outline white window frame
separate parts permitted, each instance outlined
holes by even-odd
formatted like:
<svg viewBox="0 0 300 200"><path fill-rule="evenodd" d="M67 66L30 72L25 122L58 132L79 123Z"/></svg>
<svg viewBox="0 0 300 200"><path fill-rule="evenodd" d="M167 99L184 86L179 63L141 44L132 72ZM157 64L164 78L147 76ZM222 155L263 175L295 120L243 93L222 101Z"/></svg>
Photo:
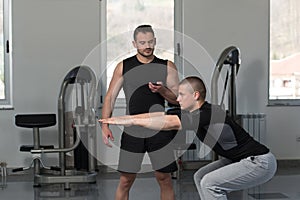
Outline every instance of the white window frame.
<svg viewBox="0 0 300 200"><path fill-rule="evenodd" d="M177 67L179 74L182 74L183 69L181 68L183 62L180 54L182 46L182 40L183 42L182 34L176 34L175 32L183 33L182 32L183 28L182 12L183 14L182 8L183 10L183 4L182 0L174 0L174 52L174 62ZM106 38L107 38L106 31L107 24L106 5L106 0L101 0L100 3L100 43L105 44ZM100 107L101 109L103 101L106 93L107 83L107 77L103 75L99 81L100 88L98 88L98 91L101 91L101 98ZM107 64L107 56L106 51L107 53L106 45L101 45L100 50L100 66L106 66ZM125 106L125 99L123 98L118 98L116 101L115 106L116 108ZM101 68L100 70L100 74L106 74L105 69L106 68Z"/></svg>
<svg viewBox="0 0 300 200"><path fill-rule="evenodd" d="M269 66L268 71L268 106L300 106L300 99L270 99L270 89L271 71L271 35L271 8L272 0L270 0L269 3L269 8L268 12L269 20L269 38L268 38L269 43L268 66Z"/></svg>
<svg viewBox="0 0 300 200"><path fill-rule="evenodd" d="M0 109L11 109L13 108L12 87L12 58L11 37L12 33L11 28L11 19L12 21L11 14L11 1L9 0L3 0L3 41L4 49L3 47L4 53L4 73L5 95L5 99L0 99Z"/></svg>

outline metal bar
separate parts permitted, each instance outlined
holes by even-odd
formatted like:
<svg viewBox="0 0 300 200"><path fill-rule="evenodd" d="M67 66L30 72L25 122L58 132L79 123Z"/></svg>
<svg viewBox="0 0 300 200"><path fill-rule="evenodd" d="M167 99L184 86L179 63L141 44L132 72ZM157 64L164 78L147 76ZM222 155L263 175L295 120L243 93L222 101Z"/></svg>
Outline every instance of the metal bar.
<svg viewBox="0 0 300 200"><path fill-rule="evenodd" d="M239 55L240 57L239 49L236 47L232 46L227 48L222 52L222 53L218 60L212 77L211 84L211 94L212 92L211 100L212 104L218 105L219 104L218 99L218 83L219 77L224 65L229 65L231 68L229 92L228 93L228 111L230 116L231 116L235 121L237 117L236 110L236 81L235 83L237 73L240 65L240 60Z"/></svg>
<svg viewBox="0 0 300 200"><path fill-rule="evenodd" d="M33 129L33 137L34 149L39 149L40 147L40 141L39 128L35 127ZM34 175L40 174L40 163L38 159L35 159L33 160L34 164ZM36 181L34 179L34 185L38 185Z"/></svg>
<svg viewBox="0 0 300 200"><path fill-rule="evenodd" d="M221 54L218 60L215 68L213 74L211 82L211 92L212 94L211 99L211 103L215 105L219 105L218 98L218 82L220 74L224 65L230 65L231 69L230 80L230 86L228 94L228 103L229 115L235 120L237 119L236 110L236 86L235 81L238 70L239 69L240 61L239 54L240 56L239 50L238 48L234 46L229 46L231 47L226 48ZM218 158L217 154L215 152L213 155L213 160L217 160Z"/></svg>

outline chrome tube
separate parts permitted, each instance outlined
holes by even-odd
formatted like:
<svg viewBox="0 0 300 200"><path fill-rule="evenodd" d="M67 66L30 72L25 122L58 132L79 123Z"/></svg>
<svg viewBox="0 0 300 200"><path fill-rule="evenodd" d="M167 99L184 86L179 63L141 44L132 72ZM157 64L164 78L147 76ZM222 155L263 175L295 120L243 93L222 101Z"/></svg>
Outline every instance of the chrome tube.
<svg viewBox="0 0 300 200"><path fill-rule="evenodd" d="M88 98L87 104L87 108L85 111L85 120L86 120L84 124L88 124L86 127L88 131L88 136L87 134L88 140L88 149L90 153L89 156L88 160L89 164L89 171L95 171L96 164L96 160L94 156L96 153L96 124L97 124L96 120L95 107L96 107L95 100L97 81L94 71L93 72L91 68L85 66L81 66L83 67L87 70L88 70L91 77L90 83L89 87L90 87L89 93L87 95L87 100Z"/></svg>
<svg viewBox="0 0 300 200"><path fill-rule="evenodd" d="M75 74L71 74L71 79L66 77L61 86L61 87L58 99L58 124L59 144L59 148L49 149L37 149L31 150L31 153L59 153L59 160L61 168L64 168L65 164L65 153L73 150L79 145L80 141L80 129L85 125L90 129L91 126L94 127L96 126L95 119L96 121L94 109L95 105L94 104L94 100L96 89L96 77L94 72L89 67L85 66L79 66L79 70ZM77 135L76 140L72 146L68 148L65 148L65 96L67 88L69 84L75 83L77 78L72 79L72 77L80 77L81 69L83 73L88 72L90 88L89 94L87 98L88 99L86 108L83 111L83 115L79 117L77 115L77 121L78 125L75 125L78 134ZM82 76L86 76L84 73Z"/></svg>
<svg viewBox="0 0 300 200"><path fill-rule="evenodd" d="M238 72L240 64L240 52L238 48L234 46L229 46L231 47L226 48L221 54L218 60L215 68L213 74L211 82L211 103L217 105L219 105L218 96L218 83L219 77L224 65L229 65L231 73L230 74L229 83L230 83L228 91L228 108L229 116L230 116L235 120L237 119L236 108L236 86L235 79L236 81L236 76ZM218 159L218 155L214 152L212 156L212 160L214 160L214 161ZM223 93L224 93L226 89L225 87ZM223 105L223 102L219 103Z"/></svg>
<svg viewBox="0 0 300 200"><path fill-rule="evenodd" d="M96 182L96 176L97 174L95 169L96 163L95 158L91 155L95 155L96 147L96 121L94 99L96 91L96 77L94 71L90 68L86 66L78 66L69 71L69 72L65 77L60 89L58 100L58 133L59 147L52 149L37 149L31 150L31 154L52 153L59 153L59 159L60 175L49 174L37 174L34 180L38 183L64 183L66 189L70 189L70 183L92 183ZM77 134L75 142L73 143L71 147L66 147L65 141L66 133L65 121L67 121L66 116L67 105L66 104L66 95L69 84L74 84L80 85L80 93L78 97L76 94L76 106L74 112L75 116L73 116L74 125ZM66 153L75 150L79 145L81 141L81 136L88 137L89 141L88 146L91 145L91 147L88 147L90 152L88 160L89 160L88 172L72 171L66 169ZM77 105L79 101L82 105Z"/></svg>
<svg viewBox="0 0 300 200"><path fill-rule="evenodd" d="M213 74L211 82L211 92L212 94L211 99L211 103L214 104L218 105L219 104L218 99L218 83L219 77L224 65L230 65L231 69L230 79L230 83L228 95L228 103L229 103L228 107L229 115L235 119L236 117L236 84L235 82L238 71L240 64L240 52L238 48L234 46L229 46L231 47L226 48L221 54L218 60L215 68Z"/></svg>

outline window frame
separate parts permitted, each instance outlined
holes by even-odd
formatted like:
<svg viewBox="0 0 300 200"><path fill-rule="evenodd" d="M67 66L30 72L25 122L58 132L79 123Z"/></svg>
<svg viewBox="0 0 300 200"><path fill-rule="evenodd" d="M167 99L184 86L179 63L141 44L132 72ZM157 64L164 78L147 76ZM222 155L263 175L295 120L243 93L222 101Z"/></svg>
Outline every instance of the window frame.
<svg viewBox="0 0 300 200"><path fill-rule="evenodd" d="M3 43L4 49L3 47L4 52L3 56L4 60L4 75L5 93L5 97L4 99L0 99L0 109L12 109L13 107L12 86L12 47L11 43L12 31L12 20L11 13L12 15L11 8L11 1L9 0L3 0Z"/></svg>
<svg viewBox="0 0 300 200"><path fill-rule="evenodd" d="M183 62L181 56L178 52L180 52L180 48L182 47L183 39L181 35L176 34L176 32L182 33L183 27L182 13L183 5L182 0L173 0L174 2L174 62L176 66L179 73L180 74L182 74L183 70L181 66ZM107 51L106 40L107 36L106 32L107 22L107 14L106 12L107 4L106 0L102 0L101 2L100 0L100 45L100 66L107 66ZM99 108L101 108L104 100L104 97L107 91L106 89L107 87L107 76L104 76L99 80L98 91L101 92ZM125 98L117 98L115 104L115 108L123 108L127 105L126 104ZM106 74L106 70L105 68L101 68L100 70L100 74Z"/></svg>
<svg viewBox="0 0 300 200"><path fill-rule="evenodd" d="M300 99L283 99L285 98L279 99L270 99L270 93L271 71L271 32L271 8L272 0L269 0L268 11L268 51L269 49L268 54L268 106L300 106Z"/></svg>

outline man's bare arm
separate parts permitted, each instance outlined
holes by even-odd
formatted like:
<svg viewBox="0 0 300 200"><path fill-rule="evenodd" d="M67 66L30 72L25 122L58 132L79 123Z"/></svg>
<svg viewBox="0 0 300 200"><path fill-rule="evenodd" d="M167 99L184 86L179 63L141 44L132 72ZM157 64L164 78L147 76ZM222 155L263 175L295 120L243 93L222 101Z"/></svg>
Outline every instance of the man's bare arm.
<svg viewBox="0 0 300 200"><path fill-rule="evenodd" d="M104 101L102 109L102 118L107 118L111 117L113 109L115 102L120 90L121 90L123 83L123 78L122 74L123 68L123 64L121 61L116 67L113 74L108 90L104 99ZM108 126L108 124L102 124L102 139L105 144L110 147L109 140L114 140L113 134L112 133Z"/></svg>
<svg viewBox="0 0 300 200"><path fill-rule="evenodd" d="M181 123L179 117L176 115L166 115L162 112L156 112L152 113L148 113L135 115L128 115L104 119L100 119L99 121L104 124L112 124L128 126L137 125L135 126L140 126L151 129L156 130L180 130L181 128Z"/></svg>
<svg viewBox="0 0 300 200"><path fill-rule="evenodd" d="M173 104L178 104L178 102L176 101L178 93L178 89L179 81L178 72L176 67L174 63L170 61L168 61L167 68L167 73L166 88L168 90L164 91L163 92L162 96L164 96L167 101Z"/></svg>

